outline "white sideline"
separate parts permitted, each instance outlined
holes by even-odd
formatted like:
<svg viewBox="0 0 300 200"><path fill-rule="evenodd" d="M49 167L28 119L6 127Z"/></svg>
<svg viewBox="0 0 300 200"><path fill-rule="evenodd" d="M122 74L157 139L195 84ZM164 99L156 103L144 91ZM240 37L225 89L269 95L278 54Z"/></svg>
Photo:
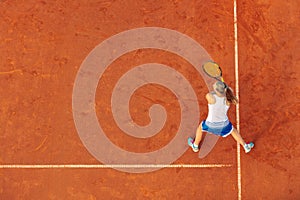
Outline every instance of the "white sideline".
<svg viewBox="0 0 300 200"><path fill-rule="evenodd" d="M122 165L122 164L105 165L99 164L42 164L27 165L25 164L13 164L11 165L0 165L0 169L69 169L67 168L75 169L73 168L82 169L89 169L94 168L98 169L119 168L225 168L232 167L232 165L230 164L173 164L169 165L159 164L146 164L148 165L138 164L130 165L126 164Z"/></svg>
<svg viewBox="0 0 300 200"><path fill-rule="evenodd" d="M237 97L239 98L239 72L238 53L238 38L237 11L237 0L234 0L234 42L235 62L235 92ZM240 200L242 199L242 195L241 176L241 168L240 149L240 145L241 144L237 143L237 171L238 191L238 200ZM236 107L236 122L237 129L240 133L240 119L239 104L237 104Z"/></svg>

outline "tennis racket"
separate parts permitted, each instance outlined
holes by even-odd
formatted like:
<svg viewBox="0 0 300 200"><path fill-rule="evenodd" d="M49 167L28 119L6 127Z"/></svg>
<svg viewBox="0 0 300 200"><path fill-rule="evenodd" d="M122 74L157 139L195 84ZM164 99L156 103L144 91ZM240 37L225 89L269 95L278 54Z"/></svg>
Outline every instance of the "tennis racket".
<svg viewBox="0 0 300 200"><path fill-rule="evenodd" d="M216 63L212 61L209 61L205 63L202 66L203 70L208 76L217 80L220 81L224 82L224 80L222 76L222 71L220 66Z"/></svg>

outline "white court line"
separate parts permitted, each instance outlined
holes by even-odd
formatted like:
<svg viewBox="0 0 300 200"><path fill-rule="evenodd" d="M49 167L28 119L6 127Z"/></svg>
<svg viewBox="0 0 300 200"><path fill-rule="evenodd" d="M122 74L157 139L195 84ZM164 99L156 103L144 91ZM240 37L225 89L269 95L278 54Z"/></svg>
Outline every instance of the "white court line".
<svg viewBox="0 0 300 200"><path fill-rule="evenodd" d="M234 41L235 61L235 86L236 90L235 92L237 97L239 98L239 72L238 53L238 35L237 16L237 0L234 0ZM241 169L240 150L240 145L237 141L237 167L238 195L238 200L241 200L242 196L241 176ZM236 107L236 117L237 129L240 133L240 119L239 108L239 104L237 104Z"/></svg>
<svg viewBox="0 0 300 200"><path fill-rule="evenodd" d="M141 164L129 165L128 164L124 165L120 164L109 165L95 164L54 164L56 165L50 164L45 164L41 165L41 164L30 165L26 165L20 164L21 165L15 164L11 164L13 165L0 165L0 169L71 169L75 168L80 169L89 169L94 168L98 169L119 168L225 168L232 167L232 164L201 164L203 165L197 164L173 164L169 165L157 164L149 164L145 165Z"/></svg>

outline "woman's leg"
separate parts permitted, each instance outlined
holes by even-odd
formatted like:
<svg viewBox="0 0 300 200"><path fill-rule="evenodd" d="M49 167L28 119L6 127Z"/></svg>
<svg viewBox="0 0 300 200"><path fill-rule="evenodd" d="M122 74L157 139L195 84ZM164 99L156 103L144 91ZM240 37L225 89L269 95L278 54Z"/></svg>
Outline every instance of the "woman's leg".
<svg viewBox="0 0 300 200"><path fill-rule="evenodd" d="M244 147L245 143L246 144L241 136L238 131L234 128L233 127L233 132L232 130L231 134L236 141Z"/></svg>
<svg viewBox="0 0 300 200"><path fill-rule="evenodd" d="M202 138L202 122L198 127L196 133L196 139L195 137L194 145L199 146L199 144Z"/></svg>

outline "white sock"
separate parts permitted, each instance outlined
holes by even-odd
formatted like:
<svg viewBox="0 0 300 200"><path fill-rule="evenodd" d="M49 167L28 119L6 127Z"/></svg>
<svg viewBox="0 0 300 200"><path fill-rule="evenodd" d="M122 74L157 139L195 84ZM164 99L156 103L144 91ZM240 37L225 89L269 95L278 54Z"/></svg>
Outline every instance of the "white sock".
<svg viewBox="0 0 300 200"><path fill-rule="evenodd" d="M198 148L198 144L197 146L194 142L193 145L195 148Z"/></svg>

